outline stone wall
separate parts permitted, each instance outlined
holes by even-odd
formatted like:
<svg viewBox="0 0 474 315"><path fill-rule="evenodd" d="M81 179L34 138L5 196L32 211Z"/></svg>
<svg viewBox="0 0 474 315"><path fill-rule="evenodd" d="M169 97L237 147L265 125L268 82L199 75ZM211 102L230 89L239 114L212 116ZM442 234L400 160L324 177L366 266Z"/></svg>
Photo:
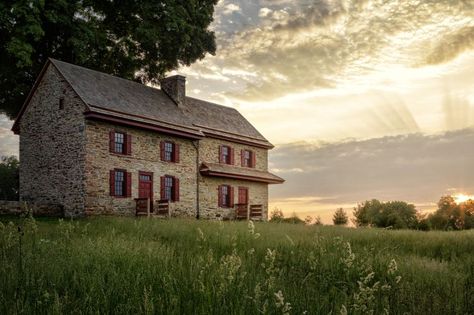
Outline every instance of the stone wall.
<svg viewBox="0 0 474 315"><path fill-rule="evenodd" d="M43 204L56 204L64 206L65 216L75 216L82 215L84 211L84 188L83 184L84 154L84 118L83 113L86 108L84 104L54 66L50 64L43 77L22 117L20 125L20 200ZM63 98L63 109L59 109L60 98Z"/></svg>
<svg viewBox="0 0 474 315"><path fill-rule="evenodd" d="M219 163L219 149L220 145L226 145L232 147L234 150L234 166L241 166L241 150L249 150L255 152L256 156L256 163L255 170L268 171L268 151L267 149L250 146L219 139L209 138L205 138L200 141L199 145L200 157L200 162Z"/></svg>
<svg viewBox="0 0 474 315"><path fill-rule="evenodd" d="M184 139L148 131L114 125L103 122L93 121L87 121L86 130L87 143L86 148L86 164L85 168L86 182L86 194L85 207L87 215L104 214L135 215L135 203L134 198L138 198L138 171L153 172L153 190L154 200L160 199L160 176L169 175L179 178L180 182L180 201L169 204L172 216L196 216L196 176L197 172L196 159L196 149L191 140ZM131 197L127 198L110 196L109 177L109 171L115 168L125 169L132 174ZM114 154L109 152L109 133L113 130L130 134L132 140L131 155ZM180 158L179 163L160 161L160 144L161 140L170 140L180 145Z"/></svg>
<svg viewBox="0 0 474 315"><path fill-rule="evenodd" d="M60 217L64 216L64 210L61 205L53 204L30 204L20 201L6 201L0 200L0 215L19 215L27 213L28 211L32 211L34 216L41 216Z"/></svg>
<svg viewBox="0 0 474 315"><path fill-rule="evenodd" d="M234 187L234 203L238 203L238 187L247 187L249 194L249 204L259 204L263 205L263 218L266 220L268 216L268 184L262 183L239 180L203 176L199 175L200 195L199 194L200 208L200 217L205 218L233 218L235 211L234 209L218 207L218 186L224 184ZM261 148L240 144L218 139L209 138L205 138L200 141L199 147L200 157L200 163L204 162L219 163L219 145L227 145L234 148L234 166L241 166L240 151L246 149L255 152L256 156L256 165L255 169L265 171L267 171L268 163L268 150Z"/></svg>

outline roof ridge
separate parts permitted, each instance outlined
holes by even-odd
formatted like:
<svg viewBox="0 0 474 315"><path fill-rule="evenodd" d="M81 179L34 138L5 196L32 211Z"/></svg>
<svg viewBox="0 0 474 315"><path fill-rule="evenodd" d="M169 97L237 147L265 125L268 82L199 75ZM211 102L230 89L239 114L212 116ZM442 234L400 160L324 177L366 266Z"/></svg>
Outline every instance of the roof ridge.
<svg viewBox="0 0 474 315"><path fill-rule="evenodd" d="M49 58L52 62L52 63L57 62L66 64L74 67L83 69L87 71L93 72L120 80L135 84L145 88L154 90L155 91L160 91L166 95L162 89L161 90L161 85L159 88L157 87L147 85L139 82L124 78L104 72L96 70L82 66L67 62L63 61L57 59Z"/></svg>

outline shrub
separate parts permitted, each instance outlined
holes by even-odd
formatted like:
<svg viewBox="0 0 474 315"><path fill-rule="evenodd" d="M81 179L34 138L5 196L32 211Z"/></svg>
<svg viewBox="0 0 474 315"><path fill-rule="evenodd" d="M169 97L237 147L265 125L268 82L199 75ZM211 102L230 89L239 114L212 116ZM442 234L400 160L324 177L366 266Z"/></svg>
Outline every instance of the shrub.
<svg viewBox="0 0 474 315"><path fill-rule="evenodd" d="M337 209L333 216L333 221L334 225L346 225L348 222L348 217L344 209L342 208L338 208L340 209Z"/></svg>

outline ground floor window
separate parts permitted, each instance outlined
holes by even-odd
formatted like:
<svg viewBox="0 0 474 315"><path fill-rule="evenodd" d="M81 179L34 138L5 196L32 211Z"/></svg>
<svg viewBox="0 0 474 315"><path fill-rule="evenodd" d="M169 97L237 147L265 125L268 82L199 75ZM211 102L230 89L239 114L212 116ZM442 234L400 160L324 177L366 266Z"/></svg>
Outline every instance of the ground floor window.
<svg viewBox="0 0 474 315"><path fill-rule="evenodd" d="M232 207L234 206L233 195L233 187L229 185L220 185L218 188L218 206L221 207Z"/></svg>
<svg viewBox="0 0 474 315"><path fill-rule="evenodd" d="M161 198L162 200L175 201L179 201L179 179L173 176L166 175L161 177Z"/></svg>
<svg viewBox="0 0 474 315"><path fill-rule="evenodd" d="M131 197L131 174L125 170L119 169L115 169L110 171L109 177L110 187L110 195L117 197Z"/></svg>

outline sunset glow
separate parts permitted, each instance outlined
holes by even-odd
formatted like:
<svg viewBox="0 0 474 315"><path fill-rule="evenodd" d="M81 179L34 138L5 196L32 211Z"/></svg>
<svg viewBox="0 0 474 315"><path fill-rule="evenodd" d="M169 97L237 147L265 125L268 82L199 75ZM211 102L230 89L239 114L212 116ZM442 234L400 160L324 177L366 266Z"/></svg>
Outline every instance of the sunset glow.
<svg viewBox="0 0 474 315"><path fill-rule="evenodd" d="M402 200L415 204L419 210L434 210L440 197L462 191L474 191L474 180L470 174L474 166L474 1L440 0L436 1L408 0L385 1L329 0L220 0L216 7L212 27L216 34L217 52L191 65L175 70L187 77L187 95L237 108L275 147L269 154L269 170L286 179L284 185L273 185L270 189L270 210L277 206L287 215L291 214L321 216L325 223L330 223L335 208L342 207L349 211L360 202L374 198L382 200ZM10 132L11 122L0 116L0 154L18 154L17 138ZM465 200L469 195L458 195L457 201Z"/></svg>
<svg viewBox="0 0 474 315"><path fill-rule="evenodd" d="M455 200L456 203L459 204L463 203L469 200L474 200L474 195L458 194L457 194L453 196Z"/></svg>

